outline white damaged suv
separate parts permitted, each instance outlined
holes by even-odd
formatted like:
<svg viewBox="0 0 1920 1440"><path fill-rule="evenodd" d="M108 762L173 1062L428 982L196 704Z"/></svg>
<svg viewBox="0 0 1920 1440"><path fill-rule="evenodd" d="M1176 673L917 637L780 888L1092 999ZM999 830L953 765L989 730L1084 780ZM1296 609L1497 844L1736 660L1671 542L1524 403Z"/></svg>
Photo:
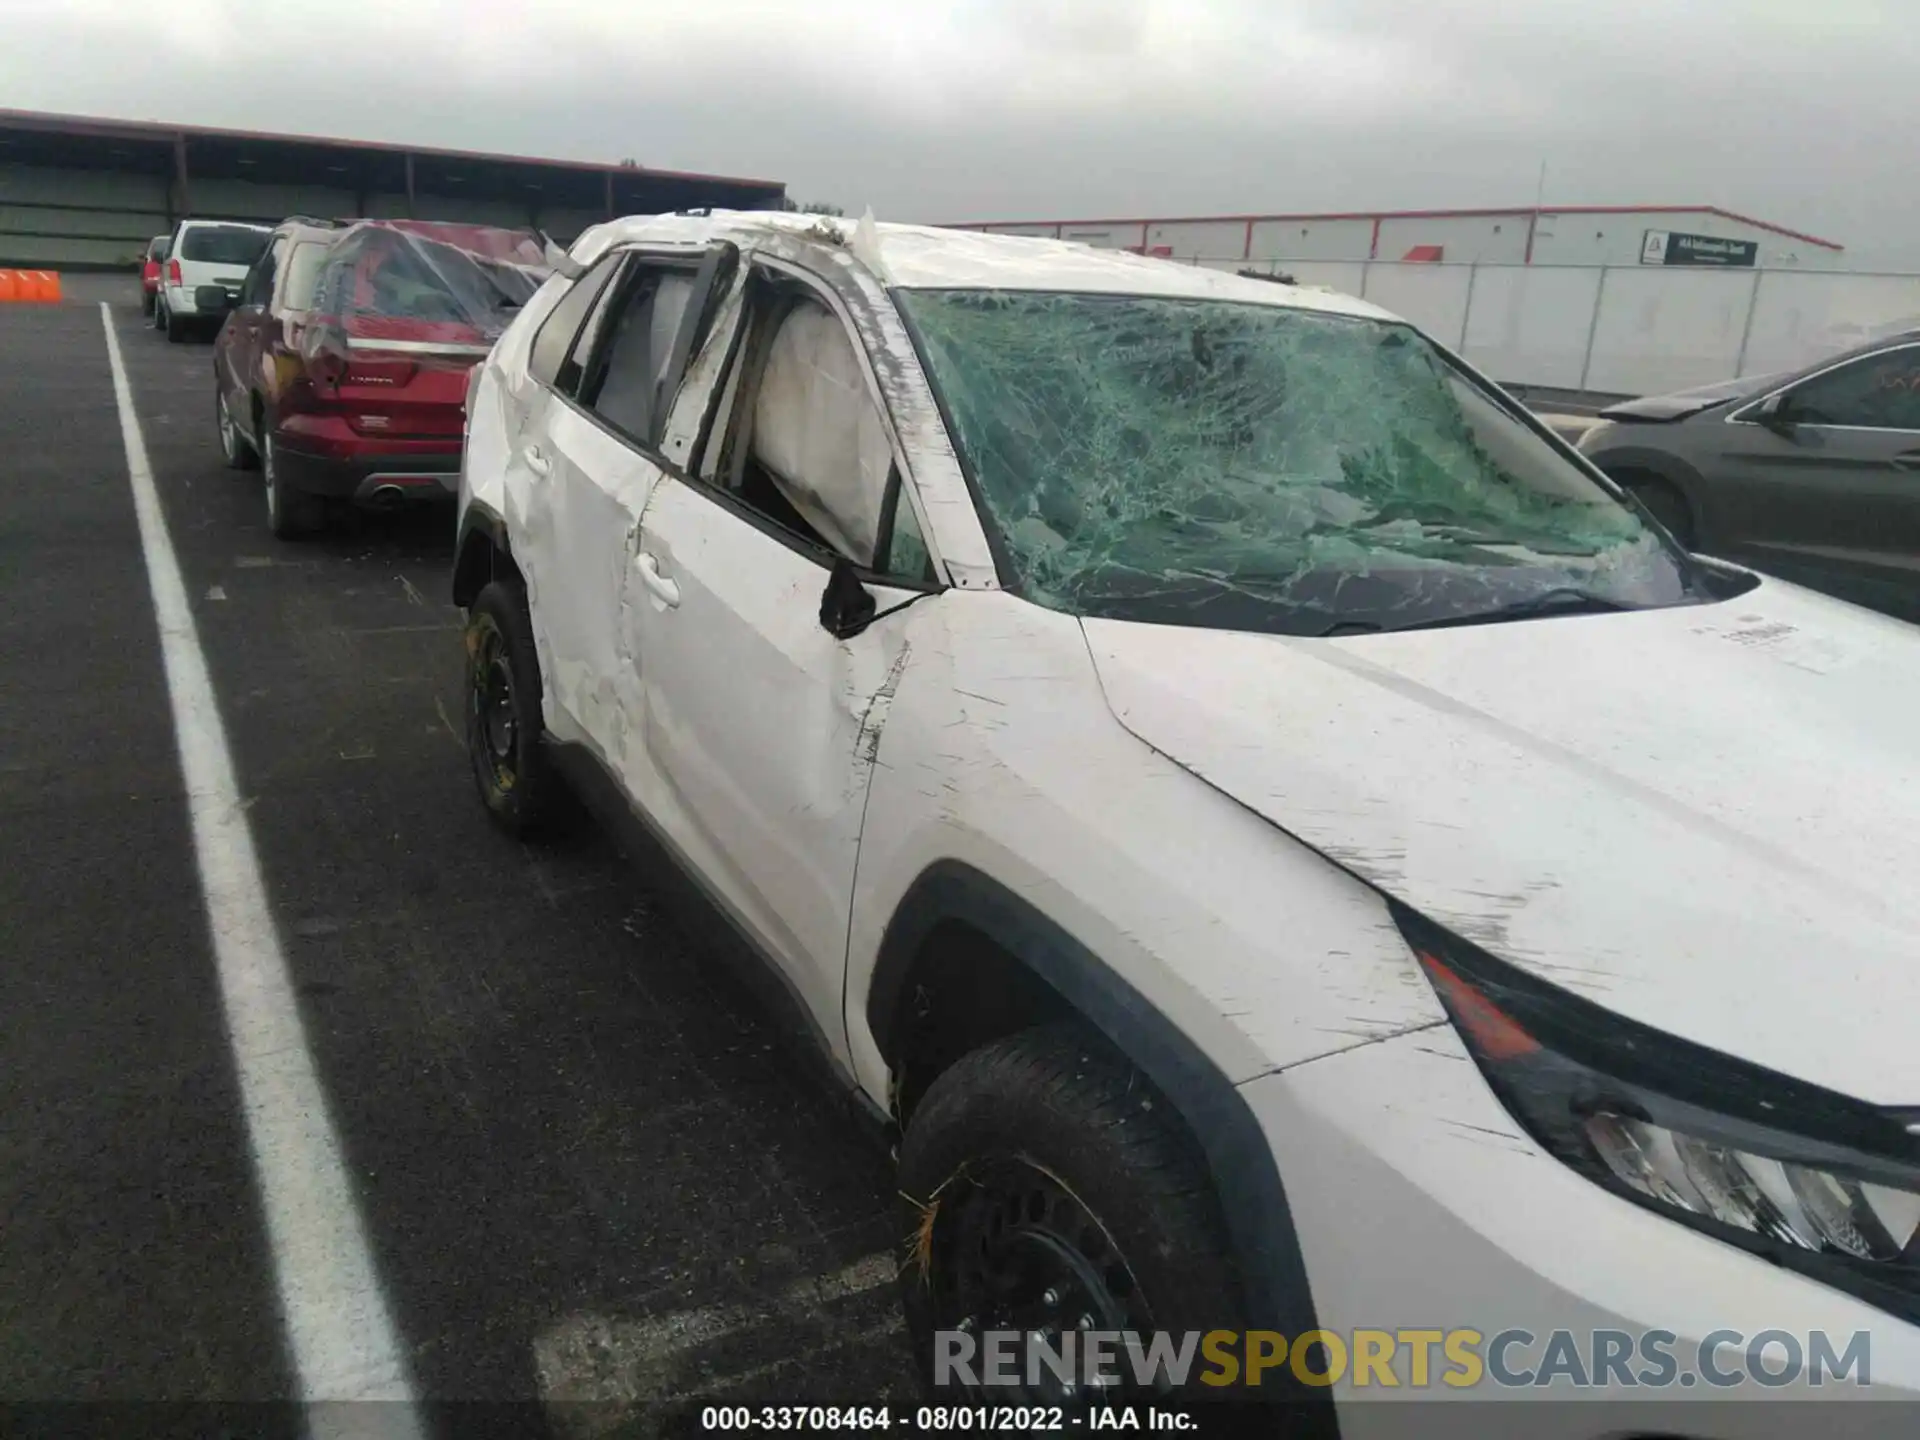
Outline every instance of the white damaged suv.
<svg viewBox="0 0 1920 1440"><path fill-rule="evenodd" d="M1049 241L795 216L722 213L622 220L589 231L476 372L469 397L454 598L468 613L469 738L483 802L515 834L550 820L563 782L674 862L768 971L845 1084L894 1127L912 1237L901 1288L923 1366L954 1395L1085 1397L1047 1372L1002 1390L947 1363L987 1333L1271 1331L1315 1354L1267 1374L1348 1428L1381 1391L1345 1360L1355 1332L1667 1333L1683 1360L1713 1335L1870 1333L1875 1393L1920 1387L1920 1044L1920 631L1688 553L1522 407L1414 328L1358 300ZM1689 1405L1688 1434L1753 1433L1751 1414ZM1539 1408L1528 1434L1591 1433L1577 1406ZM1483 1380L1428 1397L1490 1396Z"/></svg>

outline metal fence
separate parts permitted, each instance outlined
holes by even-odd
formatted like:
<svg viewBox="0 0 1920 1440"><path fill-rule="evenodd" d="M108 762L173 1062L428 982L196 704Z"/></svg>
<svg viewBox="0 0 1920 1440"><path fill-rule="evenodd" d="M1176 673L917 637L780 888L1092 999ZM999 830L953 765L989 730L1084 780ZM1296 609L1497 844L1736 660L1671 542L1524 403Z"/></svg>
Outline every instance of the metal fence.
<svg viewBox="0 0 1920 1440"><path fill-rule="evenodd" d="M1193 260L1212 269L1287 274L1303 285L1321 285L1369 300L1415 323L1497 381L1513 385L1626 395L1649 394L1791 369L1903 325L1920 328L1920 274L1879 274L1778 269L1724 270L1626 266L1570 267L1534 265L1250 260Z"/></svg>

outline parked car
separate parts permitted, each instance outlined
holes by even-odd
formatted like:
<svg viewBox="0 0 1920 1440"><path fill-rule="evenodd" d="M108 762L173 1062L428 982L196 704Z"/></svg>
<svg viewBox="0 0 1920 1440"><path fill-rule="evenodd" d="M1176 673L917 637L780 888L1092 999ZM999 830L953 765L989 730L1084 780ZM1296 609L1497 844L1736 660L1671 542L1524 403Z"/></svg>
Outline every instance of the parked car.
<svg viewBox="0 0 1920 1440"><path fill-rule="evenodd" d="M1514 401L1400 320L1362 301L1051 241L795 216L723 214L623 220L589 230L476 372L469 403L452 596L466 610L466 732L480 801L505 831L539 835L571 788L718 911L850 1093L898 1134L906 1317L925 1370L955 1337L1099 1330L1316 1332L1443 1323L1671 1332L1681 1350L1724 1328L1899 1332L1873 1354L1875 1386L1913 1395L1920 1153L1908 1124L1920 1086L1920 918L1910 797L1920 786L1920 632L1683 549ZM1572 1407L1536 1407L1527 1434L1574 1434Z"/></svg>
<svg viewBox="0 0 1920 1440"><path fill-rule="evenodd" d="M220 324L271 233L272 226L205 220L184 220L172 232L153 309L154 325L176 344L194 332L211 334Z"/></svg>
<svg viewBox="0 0 1920 1440"><path fill-rule="evenodd" d="M1612 405L1579 442L1583 454L1638 496L1682 544L1741 561L1786 578L1912 619L1920 619L1920 331L1907 329L1790 373L1741 380Z"/></svg>
<svg viewBox="0 0 1920 1440"><path fill-rule="evenodd" d="M141 313L150 317L154 314L157 294L162 280L162 267L168 256L171 237L167 235L159 235L151 239L143 260L142 277Z"/></svg>
<svg viewBox="0 0 1920 1440"><path fill-rule="evenodd" d="M231 467L262 468L269 526L276 537L293 538L323 528L329 506L344 503L383 507L419 500L452 500L460 458L463 404L469 372L547 275L543 245L532 232L408 221L363 221L331 229L298 220L279 229L255 266L215 348L216 416L224 455Z"/></svg>

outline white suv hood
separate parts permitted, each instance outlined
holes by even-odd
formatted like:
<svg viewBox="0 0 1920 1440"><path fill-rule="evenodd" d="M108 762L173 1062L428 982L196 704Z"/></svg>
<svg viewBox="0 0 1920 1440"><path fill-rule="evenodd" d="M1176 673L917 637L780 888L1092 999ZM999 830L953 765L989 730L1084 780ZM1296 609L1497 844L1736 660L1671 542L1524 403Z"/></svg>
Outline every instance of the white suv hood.
<svg viewBox="0 0 1920 1440"><path fill-rule="evenodd" d="M1534 974L1656 1028L1874 1103L1920 1103L1920 630L1770 580L1748 594L1719 604L1316 641L1089 619L1085 630L1112 712L1136 736L1381 890Z"/></svg>

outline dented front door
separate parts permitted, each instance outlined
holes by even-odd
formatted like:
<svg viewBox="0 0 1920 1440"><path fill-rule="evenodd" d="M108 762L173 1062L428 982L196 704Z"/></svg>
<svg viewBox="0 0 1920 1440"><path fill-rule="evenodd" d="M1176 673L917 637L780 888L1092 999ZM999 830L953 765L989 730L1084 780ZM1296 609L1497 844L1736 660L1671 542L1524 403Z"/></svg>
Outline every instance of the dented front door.
<svg viewBox="0 0 1920 1440"><path fill-rule="evenodd" d="M641 658L645 746L663 791L653 817L744 926L786 971L837 1054L846 1051L841 999L850 903L867 787L885 713L908 656L904 636L916 609L884 614L915 593L869 583L881 614L863 633L842 642L823 629L818 612L829 572L819 559L777 538L695 485L669 477L657 486L643 516L628 603Z"/></svg>

